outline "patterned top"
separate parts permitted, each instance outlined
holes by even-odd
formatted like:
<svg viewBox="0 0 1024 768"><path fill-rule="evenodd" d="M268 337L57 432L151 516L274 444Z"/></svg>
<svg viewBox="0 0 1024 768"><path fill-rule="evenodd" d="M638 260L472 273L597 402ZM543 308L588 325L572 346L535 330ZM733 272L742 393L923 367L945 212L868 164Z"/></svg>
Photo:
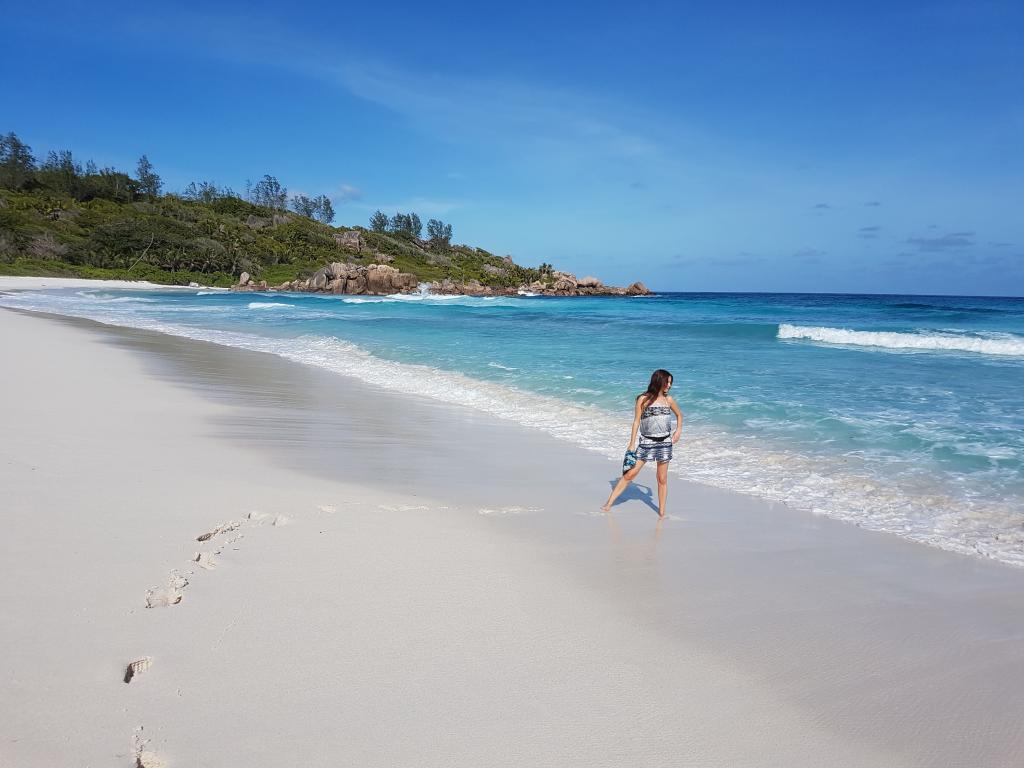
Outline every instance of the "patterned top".
<svg viewBox="0 0 1024 768"><path fill-rule="evenodd" d="M660 405L646 406L642 411L639 431L641 436L651 438L666 438L672 433L674 417L671 407Z"/></svg>

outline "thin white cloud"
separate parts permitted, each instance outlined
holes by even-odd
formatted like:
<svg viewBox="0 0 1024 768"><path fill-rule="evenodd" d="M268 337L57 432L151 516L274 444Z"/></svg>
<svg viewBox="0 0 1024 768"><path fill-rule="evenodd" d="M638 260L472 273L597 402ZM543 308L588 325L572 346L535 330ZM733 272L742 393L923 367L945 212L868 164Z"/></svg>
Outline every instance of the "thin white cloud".
<svg viewBox="0 0 1024 768"><path fill-rule="evenodd" d="M626 106L570 90L536 86L498 79L410 72L383 65L348 64L324 70L352 94L403 115L411 122L451 140L463 140L468 136L483 138L490 142L532 143L539 148L550 146L572 156L594 155L627 158L647 157L659 153L660 147L650 136L606 116L630 113Z"/></svg>
<svg viewBox="0 0 1024 768"><path fill-rule="evenodd" d="M348 184L341 184L337 191L332 196L334 202L342 204L363 199L363 194L362 190L355 186Z"/></svg>

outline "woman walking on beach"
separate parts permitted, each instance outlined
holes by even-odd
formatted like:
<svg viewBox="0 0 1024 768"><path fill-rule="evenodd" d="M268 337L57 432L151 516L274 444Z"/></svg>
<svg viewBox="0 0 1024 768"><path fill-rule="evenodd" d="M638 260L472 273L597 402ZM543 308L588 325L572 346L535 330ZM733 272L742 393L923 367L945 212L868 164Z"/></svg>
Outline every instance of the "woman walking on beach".
<svg viewBox="0 0 1024 768"><path fill-rule="evenodd" d="M612 491L602 510L608 512L617 498L637 475L648 460L657 462L657 474L659 509L659 517L664 518L667 494L667 469L673 453L673 446L681 437L682 415L674 399L669 394L673 381L672 373L659 369L653 372L647 390L637 397L628 452L635 452L636 464L625 472Z"/></svg>

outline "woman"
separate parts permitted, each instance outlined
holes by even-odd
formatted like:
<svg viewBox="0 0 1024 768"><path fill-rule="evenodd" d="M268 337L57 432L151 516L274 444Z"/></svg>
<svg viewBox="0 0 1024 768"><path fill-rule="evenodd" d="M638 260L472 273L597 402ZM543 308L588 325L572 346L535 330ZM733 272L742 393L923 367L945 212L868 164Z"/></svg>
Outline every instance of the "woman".
<svg viewBox="0 0 1024 768"><path fill-rule="evenodd" d="M635 445L636 464L621 477L602 509L607 513L617 498L637 475L647 461L656 461L659 505L659 517L664 518L667 493L667 477L668 463L672 460L673 446L681 437L682 415L675 401L669 394L673 381L672 373L660 368L653 372L647 390L636 398L635 411L628 450L633 451ZM675 430L671 429L674 418ZM638 431L640 440L637 446Z"/></svg>

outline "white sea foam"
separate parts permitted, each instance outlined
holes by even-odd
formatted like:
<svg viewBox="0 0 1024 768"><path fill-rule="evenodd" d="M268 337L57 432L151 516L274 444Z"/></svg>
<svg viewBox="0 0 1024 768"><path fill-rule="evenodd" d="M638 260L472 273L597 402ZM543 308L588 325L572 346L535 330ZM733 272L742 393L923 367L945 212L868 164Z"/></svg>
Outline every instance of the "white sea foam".
<svg viewBox="0 0 1024 768"><path fill-rule="evenodd" d="M343 303L355 304L374 303L394 303L396 300L392 298L384 297L347 297L342 299Z"/></svg>
<svg viewBox="0 0 1024 768"><path fill-rule="evenodd" d="M94 291L78 291L74 294L91 301L113 304L142 303L158 303L157 299L143 297L121 296L112 296Z"/></svg>
<svg viewBox="0 0 1024 768"><path fill-rule="evenodd" d="M387 295L387 298L399 301L417 302L428 301L452 301L462 299L471 298L463 295L453 294L439 294L415 293L413 294L393 294Z"/></svg>
<svg viewBox="0 0 1024 768"><path fill-rule="evenodd" d="M750 434L688 425L670 471L688 479L787 504L796 509L841 519L868 529L887 532L942 549L989 558L1024 567L1024 535L1019 507L1012 499L982 500L944 494L880 479L850 456L842 462L775 448ZM384 360L351 343L337 338L315 335L283 339L172 324L134 313L129 314L82 303L55 303L52 296L2 296L2 304L87 317L107 324L139 327L188 338L262 352L356 378L382 389L424 396L470 408L538 430L619 461L629 426L629 416L427 366Z"/></svg>
<svg viewBox="0 0 1024 768"><path fill-rule="evenodd" d="M296 306L291 304L279 302L250 302L247 306L248 309L270 309L291 307Z"/></svg>
<svg viewBox="0 0 1024 768"><path fill-rule="evenodd" d="M1024 337L1009 334L969 335L964 333L946 332L939 333L931 332L914 333L882 331L861 331L837 328L780 324L777 335L778 339L804 339L828 344L864 346L896 350L948 351L1007 356L1024 356Z"/></svg>
<svg viewBox="0 0 1024 768"><path fill-rule="evenodd" d="M514 306L518 304L518 300L502 296L472 296L460 294L432 294L422 292L407 294L391 294L386 296L387 300L417 303L440 303L457 304L480 307L487 306Z"/></svg>
<svg viewBox="0 0 1024 768"><path fill-rule="evenodd" d="M490 367L507 371L515 371L519 368L511 367L507 366L499 363L493 362L489 362L487 367Z"/></svg>

